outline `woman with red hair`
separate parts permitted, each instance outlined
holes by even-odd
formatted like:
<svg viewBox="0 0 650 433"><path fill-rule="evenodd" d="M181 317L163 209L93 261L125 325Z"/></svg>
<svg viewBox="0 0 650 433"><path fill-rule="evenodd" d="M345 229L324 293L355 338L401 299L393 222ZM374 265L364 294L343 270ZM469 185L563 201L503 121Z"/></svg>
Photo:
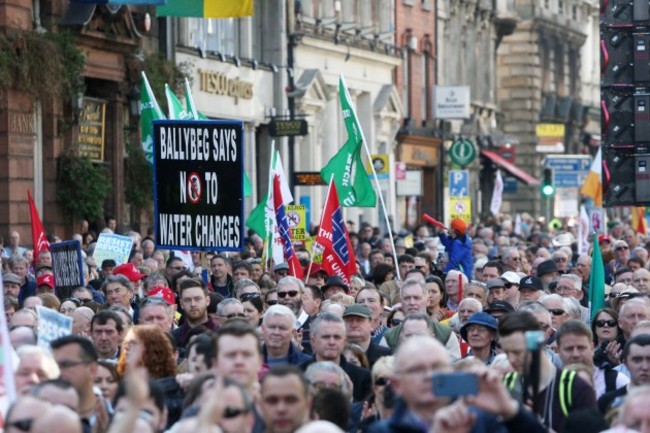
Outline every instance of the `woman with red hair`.
<svg viewBox="0 0 650 433"><path fill-rule="evenodd" d="M175 376L176 372L176 364L174 350L169 339L159 327L155 325L136 325L129 329L123 340L117 367L120 376L124 375L129 358L130 352L133 357L133 348L137 346L142 346L142 354L140 365L146 368L151 379L158 379Z"/></svg>

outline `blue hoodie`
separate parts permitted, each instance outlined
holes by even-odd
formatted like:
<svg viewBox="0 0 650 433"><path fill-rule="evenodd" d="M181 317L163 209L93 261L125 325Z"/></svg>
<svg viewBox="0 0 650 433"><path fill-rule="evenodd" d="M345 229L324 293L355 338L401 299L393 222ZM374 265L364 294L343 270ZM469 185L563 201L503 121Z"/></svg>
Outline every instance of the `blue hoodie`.
<svg viewBox="0 0 650 433"><path fill-rule="evenodd" d="M458 235L457 237L453 238L448 237L445 233L440 233L439 236L442 243L444 245L449 257L449 261L443 272L447 273L452 270L462 271L470 281L472 279L473 269L472 246L472 240L466 235Z"/></svg>

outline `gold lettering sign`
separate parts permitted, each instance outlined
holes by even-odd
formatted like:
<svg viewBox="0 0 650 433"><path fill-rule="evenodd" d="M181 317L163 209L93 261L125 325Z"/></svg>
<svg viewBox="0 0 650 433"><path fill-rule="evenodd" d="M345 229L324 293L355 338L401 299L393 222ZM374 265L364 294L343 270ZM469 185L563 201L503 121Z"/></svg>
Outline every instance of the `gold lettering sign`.
<svg viewBox="0 0 650 433"><path fill-rule="evenodd" d="M429 146L416 145L410 144L400 144L400 160L405 162L410 165L419 166L434 166L438 165L439 160L439 152L437 148Z"/></svg>
<svg viewBox="0 0 650 433"><path fill-rule="evenodd" d="M229 78L223 73L215 71L199 69L200 91L213 94L233 97L236 105L240 98L249 100L253 98L253 83L248 81L244 81L237 78Z"/></svg>
<svg viewBox="0 0 650 433"><path fill-rule="evenodd" d="M10 112L8 117L9 125L9 132L12 133L28 135L34 135L35 133L34 118L33 113L14 113Z"/></svg>
<svg viewBox="0 0 650 433"><path fill-rule="evenodd" d="M79 152L80 156L87 157L95 161L104 161L105 121L106 102L102 100L88 98L84 98L84 107L80 116L79 126L78 143Z"/></svg>

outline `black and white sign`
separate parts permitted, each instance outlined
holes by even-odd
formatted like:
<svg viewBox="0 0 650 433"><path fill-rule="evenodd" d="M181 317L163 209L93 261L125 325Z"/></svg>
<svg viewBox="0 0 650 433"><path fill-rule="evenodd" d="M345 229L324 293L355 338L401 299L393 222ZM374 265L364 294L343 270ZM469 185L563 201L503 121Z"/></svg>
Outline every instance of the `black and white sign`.
<svg viewBox="0 0 650 433"><path fill-rule="evenodd" d="M85 286L82 262L81 246L79 241L70 241L60 242L51 244L51 250L53 270L56 288L55 294L61 299L66 299L70 297L70 294L73 289L80 286Z"/></svg>
<svg viewBox="0 0 650 433"><path fill-rule="evenodd" d="M437 119L466 119L470 117L470 86L435 86L433 92L433 117Z"/></svg>
<svg viewBox="0 0 650 433"><path fill-rule="evenodd" d="M154 122L154 199L156 244L161 248L184 250L237 251L243 249L243 123L238 121L180 121L163 120Z"/></svg>

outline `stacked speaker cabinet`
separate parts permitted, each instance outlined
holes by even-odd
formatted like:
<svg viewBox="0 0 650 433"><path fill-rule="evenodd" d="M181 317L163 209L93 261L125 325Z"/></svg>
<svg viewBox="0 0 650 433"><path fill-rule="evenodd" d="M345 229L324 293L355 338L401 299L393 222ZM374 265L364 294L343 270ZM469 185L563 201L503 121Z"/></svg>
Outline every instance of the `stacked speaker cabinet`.
<svg viewBox="0 0 650 433"><path fill-rule="evenodd" d="M603 197L605 206L650 205L650 199L650 2L646 0L601 0L600 8L601 74L601 115L603 170L602 169Z"/></svg>

